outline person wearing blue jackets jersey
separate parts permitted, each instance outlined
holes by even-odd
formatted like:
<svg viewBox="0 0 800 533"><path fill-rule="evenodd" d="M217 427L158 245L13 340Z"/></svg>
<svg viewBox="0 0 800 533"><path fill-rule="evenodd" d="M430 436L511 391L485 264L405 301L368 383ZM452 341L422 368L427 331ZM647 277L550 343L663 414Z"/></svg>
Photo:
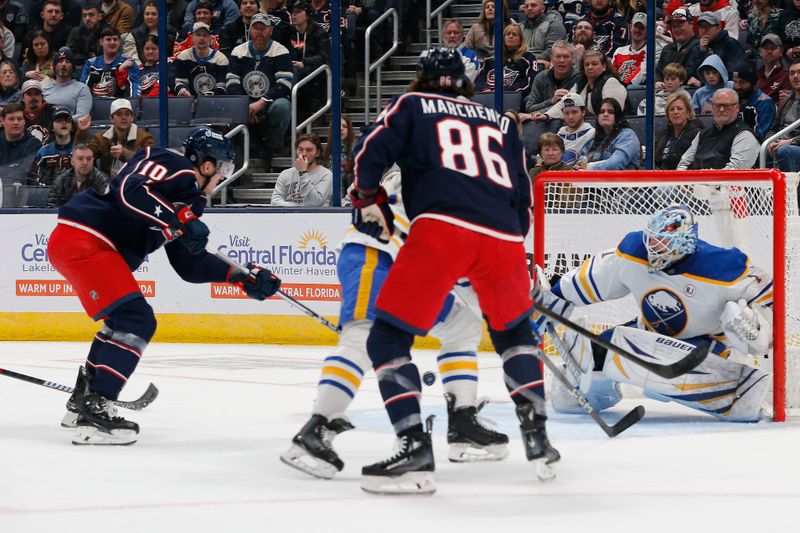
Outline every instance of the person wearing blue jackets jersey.
<svg viewBox="0 0 800 533"><path fill-rule="evenodd" d="M420 375L409 354L414 335L424 335L432 328L452 287L460 278L468 278L477 294L495 348L502 358L506 385L517 409L527 455L542 480L555 476L549 465L561 458L547 439L545 427L546 414L538 342L529 323L532 301L523 240L529 229L531 213L531 181L525 166L525 155L515 124L506 116L467 99L474 91L458 51L438 46L419 59L414 80L406 93L395 97L355 146L355 185L351 193L355 228L387 242L394 228L386 190L379 184L384 169L396 162L401 169L404 206L411 222L408 237L388 275L375 302L376 316L367 341L367 348L391 422L398 437L398 452L389 459L362 468L362 490L375 493L430 493L436 490L432 474L435 468L430 435L430 420L425 431L420 413Z"/></svg>
<svg viewBox="0 0 800 533"><path fill-rule="evenodd" d="M345 466L332 446L334 436L353 427L344 415L355 396L370 365L366 344L370 328L375 318L375 300L410 227L403 207L399 168L392 167L381 182L387 191L396 229L388 242L382 242L350 226L341 244L337 268L342 290L340 321L342 330L336 349L324 360L311 418L293 438L291 447L280 456L284 463L316 477L330 479ZM476 402L478 367L476 351L482 332L479 306L468 282L463 281L456 286L448 297L430 334L442 342L437 361L448 406L448 439L451 462L464 462L502 460L507 456L507 436L483 426L478 419Z"/></svg>
<svg viewBox="0 0 800 533"><path fill-rule="evenodd" d="M156 329L155 316L131 273L152 253L164 246L171 265L183 280L193 283L227 282L241 286L250 298L263 300L277 291L281 282L268 270L249 263L247 275L235 272L223 261L205 250L209 233L208 227L200 220L210 191L233 171L234 150L231 141L214 130L202 127L184 141L184 155L168 150L150 147L138 151L112 180L104 194L89 190L78 194L59 209L58 224L47 243L50 262L71 284L88 315L105 323L94 339L84 366L80 370L74 393L67 404L68 412L61 425L76 428L73 444L130 444L136 441L139 429L137 424L115 416L111 402L116 399L131 375Z"/></svg>
<svg viewBox="0 0 800 533"><path fill-rule="evenodd" d="M638 305L638 317L632 322L605 331L601 336L619 346L630 346L657 359L660 364L668 364L678 359L665 359L663 347L678 345L692 347L705 340L710 346L710 355L693 371L669 381L646 371L597 346L585 342L574 344L573 357L593 364L592 381L587 396L595 409L601 410L616 404L621 398L616 383L629 383L643 388L646 395L664 401L674 401L727 421L757 421L770 383L769 374L757 368L756 359L766 355L771 345L773 288L772 276L750 263L750 258L737 248L722 248L699 239L693 213L684 205L672 205L653 214L644 229L627 234L616 248L591 256L579 267L562 276L550 291L543 291L543 303L566 316L572 313L572 308L620 298L630 294ZM583 412L561 386L552 391L553 407L560 411Z"/></svg>

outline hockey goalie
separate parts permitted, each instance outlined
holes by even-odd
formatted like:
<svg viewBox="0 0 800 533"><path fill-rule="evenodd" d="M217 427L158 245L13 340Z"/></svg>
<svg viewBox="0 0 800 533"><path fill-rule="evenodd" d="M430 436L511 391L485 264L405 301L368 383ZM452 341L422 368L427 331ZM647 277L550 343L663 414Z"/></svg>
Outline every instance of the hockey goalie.
<svg viewBox="0 0 800 533"><path fill-rule="evenodd" d="M644 230L628 233L616 247L586 259L581 266L567 273L549 289L541 275L543 286L539 294L539 303L567 317L575 307L621 298L631 293L638 305L638 318L604 331L602 337L616 345L661 364L670 364L682 358L702 340L710 343L710 355L695 370L670 380L659 377L569 331L556 343L570 379L587 397L597 411L614 406L621 398L619 383L626 383L642 388L646 396L662 401L674 401L727 421L750 422L759 420L771 377L757 363L770 351L772 336L772 304L773 286L771 276L752 264L746 254L735 248L720 248L700 239L693 213L685 205L674 205L653 214ZM555 381L551 395L554 409L561 412L576 413L584 412L560 382ZM542 327L555 331L545 317L538 314L534 317Z"/></svg>

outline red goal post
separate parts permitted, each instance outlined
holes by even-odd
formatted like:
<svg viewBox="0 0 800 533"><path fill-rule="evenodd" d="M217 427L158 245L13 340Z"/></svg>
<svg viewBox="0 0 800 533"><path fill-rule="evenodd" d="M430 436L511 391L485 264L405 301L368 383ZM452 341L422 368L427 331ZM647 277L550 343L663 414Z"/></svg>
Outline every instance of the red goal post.
<svg viewBox="0 0 800 533"><path fill-rule="evenodd" d="M800 216L797 196L798 174L785 175L776 169L757 170L649 171L607 171L543 172L534 179L534 263L542 267L548 275L559 274L580 264L585 257L615 246L626 233L642 229L648 217L658 209L674 203L686 203L697 216L700 237L712 243L727 246L736 245L749 255L754 263L773 274L774 298L772 367L773 373L773 416L775 421L784 421L788 410L800 409ZM603 329L635 316L638 307L632 299L628 302L593 304L590 308L607 306L596 315L590 315L593 328Z"/></svg>

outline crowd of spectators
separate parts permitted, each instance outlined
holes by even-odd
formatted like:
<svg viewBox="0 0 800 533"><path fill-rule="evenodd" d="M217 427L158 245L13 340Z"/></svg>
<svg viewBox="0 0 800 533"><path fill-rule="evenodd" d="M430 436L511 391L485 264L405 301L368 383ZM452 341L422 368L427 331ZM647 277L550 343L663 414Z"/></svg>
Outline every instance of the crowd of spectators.
<svg viewBox="0 0 800 533"><path fill-rule="evenodd" d="M269 160L287 153L293 85L331 61L331 28L341 28L344 95L353 95L363 77L363 51L368 46L374 58L386 50L391 42L390 20L375 29L370 43L364 42L364 29L390 7L399 12L400 54L420 40L425 2L409 0L342 0L340 24L331 23L331 0L168 0L166 16L168 57L167 80L159 79L159 13L156 0L0 0L0 107L3 119L0 153L4 206L11 205L13 184L60 188L47 203L55 206L67 195L105 183L137 148L154 144L154 137L135 121L139 100L166 92L175 98L238 95L249 101L247 120L251 135L251 157ZM650 28L644 2L636 0L503 0L504 20L495 19L495 0L482 0L476 22L451 18L444 23L441 43L459 49L477 93L494 91L499 79L506 93L517 93L513 111L530 151L530 167L556 168L554 154L561 153L561 164L577 169L639 169L644 154L639 133L630 125L652 105L658 119L654 160L657 168L746 168L755 162L744 153L800 117L800 0L656 0L655 26ZM275 205L330 205L330 165L341 164L343 192L353 179L352 150L359 128L342 116L342 153L333 155L315 136L300 138L294 164L280 175L273 199ZM800 169L800 127L768 146L770 163L788 172ZM325 101L324 75L301 87L297 104L301 118L314 113ZM645 99L647 32L655 32L655 95ZM114 103L102 129L89 116L99 97ZM495 65L495 27L502 22L503 66ZM92 150L91 164L98 174L86 171L87 153L74 157L77 145Z"/></svg>

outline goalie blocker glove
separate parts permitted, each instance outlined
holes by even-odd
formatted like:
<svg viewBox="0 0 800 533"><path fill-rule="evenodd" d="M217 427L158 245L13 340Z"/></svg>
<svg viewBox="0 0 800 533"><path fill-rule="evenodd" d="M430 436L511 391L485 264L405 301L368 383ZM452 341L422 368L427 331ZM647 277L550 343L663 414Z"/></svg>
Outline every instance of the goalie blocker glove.
<svg viewBox="0 0 800 533"><path fill-rule="evenodd" d="M176 240L186 248L193 254L198 254L206 249L210 232L206 224L201 221L193 212L189 206L184 204L174 204L175 214L175 218L171 224L162 230L165 238L168 242Z"/></svg>
<svg viewBox="0 0 800 533"><path fill-rule="evenodd" d="M275 294L280 288L281 280L267 269L249 262L246 267L248 271L247 273L243 272L238 269L231 268L228 275L228 282L243 289L250 298L260 301L264 300Z"/></svg>
<svg viewBox="0 0 800 533"><path fill-rule="evenodd" d="M728 344L738 351L744 354L749 353L758 356L765 355L768 351L770 346L771 328L769 321L757 308L751 308L743 298L735 302L731 301L727 302L720 319L723 330L728 339Z"/></svg>
<svg viewBox="0 0 800 533"><path fill-rule="evenodd" d="M390 208L388 195L384 187L380 186L375 192L367 196L365 192L354 189L350 192L350 197L353 208L353 217L352 224L357 230L370 236L383 243L388 243L390 238L394 231L394 216Z"/></svg>

